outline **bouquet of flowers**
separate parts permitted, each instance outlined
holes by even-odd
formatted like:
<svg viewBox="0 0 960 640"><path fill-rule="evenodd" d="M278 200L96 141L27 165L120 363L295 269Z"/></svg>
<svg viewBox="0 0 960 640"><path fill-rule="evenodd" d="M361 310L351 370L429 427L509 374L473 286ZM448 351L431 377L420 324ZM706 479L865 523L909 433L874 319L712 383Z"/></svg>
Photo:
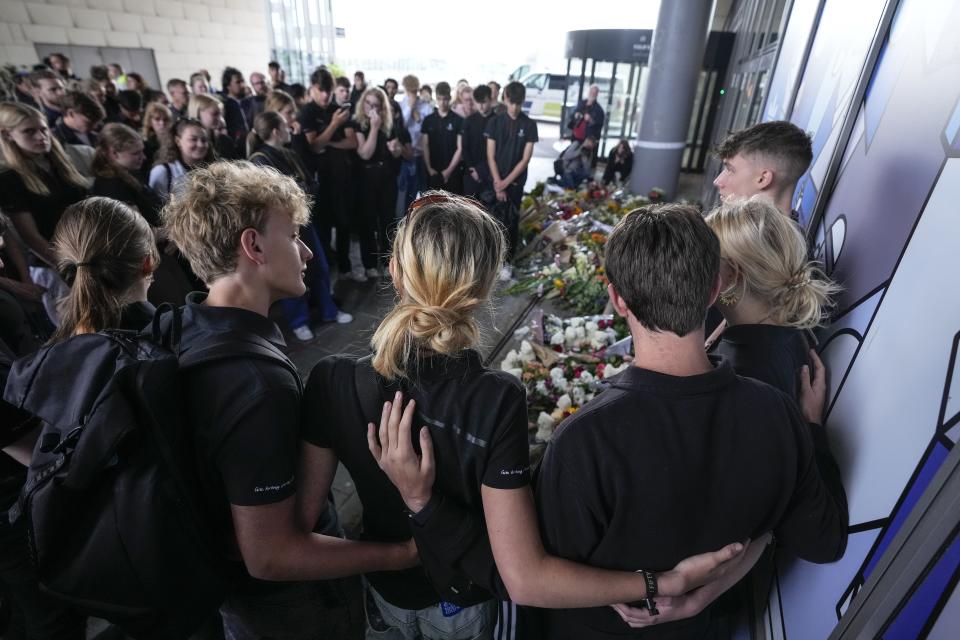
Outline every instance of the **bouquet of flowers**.
<svg viewBox="0 0 960 640"><path fill-rule="evenodd" d="M547 316L542 323L543 344L535 338L522 341L519 350L511 350L501 363L501 368L521 379L527 391L528 419L536 428L535 441L548 442L556 426L564 419L574 413L600 391L604 380L628 367L621 356L608 356L606 349L626 333L624 324L615 322L612 316L592 316L563 319L556 316ZM520 335L531 333L527 327Z"/></svg>

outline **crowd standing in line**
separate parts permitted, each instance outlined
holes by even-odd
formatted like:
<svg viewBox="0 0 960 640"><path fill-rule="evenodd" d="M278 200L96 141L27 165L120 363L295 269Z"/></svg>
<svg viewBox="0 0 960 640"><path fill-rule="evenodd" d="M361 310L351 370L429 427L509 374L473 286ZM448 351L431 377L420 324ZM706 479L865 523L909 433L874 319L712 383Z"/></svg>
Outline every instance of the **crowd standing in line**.
<svg viewBox="0 0 960 640"><path fill-rule="evenodd" d="M828 563L841 557L846 543L847 501L821 420L827 391L811 330L826 319L837 288L809 259L788 196L810 161L810 138L788 123L766 123L732 135L717 149L725 168L715 181L724 203L706 217L688 205L651 206L626 214L607 240L609 298L633 336L633 365L557 432L537 472L531 471L524 390L516 380L481 363L476 312L489 302L518 244L518 212L539 129L523 111L525 87L519 82L426 86L413 74L375 86L358 70L350 81L318 66L306 87L287 83L281 64L270 62L267 75L224 68L217 93L206 70L166 82L166 94L116 64L91 68L89 80L77 79L68 57L55 53L41 69L18 75L0 112L0 372L8 388L0 407L0 507L13 505L39 440L39 422L14 401L34 393L12 363L61 354L73 337L103 330L177 326L181 351L237 348L231 359L210 360L182 372L195 489L230 579L214 606L190 612L193 638L577 638L650 637L693 638L728 628L751 596L741 580L769 580L768 533L803 559ZM327 357L312 370L306 388L282 351L285 338L269 314L277 302L295 339L313 341L316 323L353 321L333 297L334 277L389 282L398 297L371 340L372 357ZM25 523L0 524L0 582L13 599L12 638L84 638L85 612L43 593L30 563ZM604 117L594 85L567 124L574 149L558 174L571 187L592 175ZM362 541L345 540L329 490L340 462L350 470L364 508ZM633 163L628 143L612 150L604 180L627 180ZM274 356L243 357L250 341ZM351 259L351 239L359 243L359 263Z"/></svg>

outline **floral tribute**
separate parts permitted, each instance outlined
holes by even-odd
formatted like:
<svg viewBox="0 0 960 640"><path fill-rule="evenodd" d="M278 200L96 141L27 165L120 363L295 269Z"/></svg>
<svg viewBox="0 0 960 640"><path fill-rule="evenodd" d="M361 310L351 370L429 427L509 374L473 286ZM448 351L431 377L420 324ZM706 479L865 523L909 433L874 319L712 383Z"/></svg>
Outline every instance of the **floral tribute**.
<svg viewBox="0 0 960 640"><path fill-rule="evenodd" d="M528 417L535 441L544 442L549 441L555 428L567 417L576 412L602 389L604 381L628 367L621 354L609 349L628 334L623 319L614 320L613 316L582 316L563 319L550 314L541 320L534 321L534 328L526 327L516 332L522 340L519 350L511 350L501 363L501 369L518 377L523 383L527 391Z"/></svg>

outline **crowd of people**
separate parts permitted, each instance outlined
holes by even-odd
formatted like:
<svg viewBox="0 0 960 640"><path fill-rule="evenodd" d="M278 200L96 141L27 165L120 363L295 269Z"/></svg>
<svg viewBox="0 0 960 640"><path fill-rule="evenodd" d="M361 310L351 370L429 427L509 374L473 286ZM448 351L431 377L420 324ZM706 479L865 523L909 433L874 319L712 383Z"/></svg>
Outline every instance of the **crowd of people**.
<svg viewBox="0 0 960 640"><path fill-rule="evenodd" d="M523 84L500 86L438 83L428 91L413 76L369 86L359 71L351 82L316 68L305 91L285 84L282 68L271 62L268 77L225 69L217 96L204 72L168 82L166 96L115 66L92 69L90 82L78 81L62 58L18 81L16 101L0 103L0 209L0 319L0 372L7 378L0 419L4 507L13 504L35 456L78 446L83 424L71 431L72 441L51 442L30 403L64 394L41 373L45 365L83 381L86 363L67 360L79 336L112 329L168 331L181 355L216 349L220 355L180 371L189 435L184 463L227 578L221 593L194 598L189 575L174 595L178 633L171 635L169 620L115 619L134 637L253 638L524 638L703 637L728 630L751 596L742 579L767 579L767 542L815 563L841 558L847 537L847 504L822 420L827 387L810 330L826 320L837 288L809 258L804 237L791 216L789 195L812 158L809 137L788 123L766 123L732 135L717 149L725 168L715 181L725 203L705 216L691 204L648 206L626 214L605 242L609 298L633 337L632 365L558 430L537 470L531 470L525 393L518 380L481 363L476 312L489 303L516 241L516 215L538 127L522 112ZM378 325L367 358L335 356L318 363L303 386L269 310L278 302L296 337L308 340L312 318L349 323L330 294L333 269L343 277L388 279L397 301ZM85 610L39 589L55 577L30 565L27 522L0 523L0 579L15 604L10 638L84 638ZM338 463L348 468L363 506L363 539L344 539L330 491ZM588 141L595 94L576 133ZM359 241L361 264L351 263L350 237Z"/></svg>

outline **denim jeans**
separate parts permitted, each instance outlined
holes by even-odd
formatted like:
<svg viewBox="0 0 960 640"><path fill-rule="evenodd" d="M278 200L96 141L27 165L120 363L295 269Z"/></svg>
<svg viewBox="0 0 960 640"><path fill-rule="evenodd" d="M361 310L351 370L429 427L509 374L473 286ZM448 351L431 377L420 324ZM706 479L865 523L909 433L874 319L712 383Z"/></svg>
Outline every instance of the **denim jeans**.
<svg viewBox="0 0 960 640"><path fill-rule="evenodd" d="M301 228L301 239L315 256L308 264L308 291L301 297L281 300L281 306L291 329L308 325L310 318L310 307L311 301L315 304L323 321L330 321L335 320L339 310L332 298L330 286L329 266L323 248L313 224L311 223Z"/></svg>
<svg viewBox="0 0 960 640"><path fill-rule="evenodd" d="M491 640L497 614L496 604L493 600L462 609L454 613L445 613L439 604L419 610L403 609L390 604L371 586L367 583L364 601L367 625L366 640Z"/></svg>

